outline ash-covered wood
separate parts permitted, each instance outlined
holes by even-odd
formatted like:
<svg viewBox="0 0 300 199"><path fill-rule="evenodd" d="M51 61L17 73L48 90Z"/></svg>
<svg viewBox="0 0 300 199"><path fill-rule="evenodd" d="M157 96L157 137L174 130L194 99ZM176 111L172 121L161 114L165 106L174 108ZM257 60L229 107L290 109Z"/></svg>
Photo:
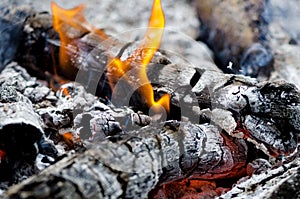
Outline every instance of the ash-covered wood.
<svg viewBox="0 0 300 199"><path fill-rule="evenodd" d="M211 179L240 176L244 171L247 151L247 147L242 139L229 138L228 136L220 134L217 128L211 125L195 125L184 123L171 122L166 124L161 130L151 126L140 129L138 132L131 132L126 136L121 139L117 137L97 144L82 154L74 155L64 159L53 167L49 167L38 176L32 178L19 185L14 187L7 192L7 197L17 197L21 198L38 197L46 198L63 196L68 197L90 198L94 197L113 198L121 197L132 198L145 198L150 190L158 183L165 183L185 177L196 177L204 179ZM227 139L232 140L229 143Z"/></svg>
<svg viewBox="0 0 300 199"><path fill-rule="evenodd" d="M284 164L277 168L271 169L273 170L268 170L258 175L254 175L250 178L243 179L229 191L225 194L219 197L220 199L256 197L261 198L299 198L299 177L298 179L299 173L299 160L298 158L293 161L289 163Z"/></svg>
<svg viewBox="0 0 300 199"><path fill-rule="evenodd" d="M299 92L293 85L282 82L272 83L259 83L254 79L233 75L226 75L216 72L208 71L199 74L199 78L192 90L196 97L204 95L210 96L211 105L198 113L210 119L217 126L208 124L196 125L180 123L178 133L174 124L164 126L158 135L157 127L149 126L135 132L128 132L129 135L119 136L98 143L82 154L73 155L51 167L39 176L25 182L18 188L13 188L8 192L16 194L22 189L27 194L42 194L38 191L46 182L53 184L52 188L45 187L47 197L57 191L69 190L73 194L83 197L87 197L91 194L102 194L106 196L114 194L131 197L131 194L146 194L153 188L162 184L187 177L199 179L210 179L214 180L240 176L246 172L246 165L250 159L255 157L248 156L245 143L242 138L253 143L256 147L272 157L274 155L291 153L296 147L297 136L299 129L299 107ZM92 106L95 99L91 94L84 94L83 88L70 84L65 86L72 97L64 95L62 91L57 92L62 106L70 103L71 108L79 107L79 110L92 110L88 107L95 107L99 106L98 110L104 110L109 108L102 105ZM151 158L139 169L140 164L134 163L140 161L138 154L143 148L145 142L146 157L143 152L140 158ZM97 114L101 113L96 111L89 120L91 124L100 124L100 132L105 132L105 128L101 128L101 123L97 123ZM218 126L227 131L232 136L219 132ZM196 151L200 149L204 151L193 155L185 151ZM226 153L226 157L233 155L229 162L223 162ZM188 140L203 144L204 148L199 145L190 144ZM221 154L216 151L224 143L228 148L220 148ZM78 128L87 126L78 122ZM106 183L115 183L108 188ZM130 176L127 171L135 171ZM91 134L93 137L93 130L98 130L91 128ZM97 140L102 140L104 136L100 136ZM90 185L91 189L83 188ZM153 174L151 169L157 169ZM100 172L103 176L95 175ZM282 107L288 106L289 110ZM128 164L120 164L128 161ZM88 182L82 179L90 179ZM283 126L278 126L279 122ZM167 137L163 137L166 132ZM214 168L210 172L209 168ZM143 181L144 177L148 179Z"/></svg>
<svg viewBox="0 0 300 199"><path fill-rule="evenodd" d="M36 112L32 102L37 102L42 100L50 92L49 88L38 85L33 78L28 75L23 68L22 68L15 63L11 63L0 73L0 149L2 153L0 165L0 176L1 182L6 181L8 182L6 186L13 183L17 183L26 178L38 172L38 170L35 165L35 161L38 153L40 153L54 157L57 152L55 148L51 143L47 142L44 136L43 125L42 120ZM38 92L29 94L27 89L38 90ZM0 188L6 188L5 185L1 183ZM43 93L43 87L47 91Z"/></svg>
<svg viewBox="0 0 300 199"><path fill-rule="evenodd" d="M79 48L71 57L71 70L61 70L57 58L60 45L57 35L52 28L51 16L47 13L33 13L22 24L22 38L17 61L37 77L48 80L48 85L54 88L54 80L60 84L65 81L60 77L77 80L60 86L55 93L28 75L26 71L15 63L8 65L0 76L1 96L0 109L3 113L3 126L9 126L11 121L8 116L26 118L36 117L33 121L24 123L35 127L30 131L41 136L28 142L31 148L36 144L39 151L32 152L28 168L25 163L18 166L31 171L25 177L38 172L33 166L39 167L40 159L46 159L47 165L55 164L41 173L11 188L5 194L6 198L53 197L74 197L78 198L109 197L135 198L146 197L215 197L222 194L224 198L255 196L265 193L269 196L287 196L286 187L295 190L289 184L297 182L298 174L295 169L298 165L297 147L299 130L300 98L299 92L294 85L282 81L270 82L259 82L255 79L239 75L226 75L221 73L210 57L211 53L203 44L201 48L189 40L183 40L178 34L166 31L167 39L162 42L161 48L155 55L148 68L147 74L153 86L156 100L166 93L171 95L171 109L168 115L152 115L136 88L142 85L131 83L136 81L136 77L132 77L128 82L119 81L113 91L109 89L106 77L107 51L98 43L103 42L92 33L80 31L72 44ZM280 44L291 40L274 36L274 21L268 21L268 1L254 1L204 2L199 8L199 14L209 34L207 43L214 47L229 72L237 72L241 67L245 74L259 75L260 69L271 63L273 50ZM135 50L139 43L133 39L128 42L116 37L110 45L113 54L125 59ZM4 144L0 148L0 168L6 160L5 152L11 157L12 148L1 148ZM69 153L66 158L56 162L58 155L66 154L66 150L75 149L75 153ZM5 135L15 131L21 132L24 128L15 128L4 131ZM23 153L28 151L18 149L22 157L27 158ZM18 172L15 178L21 179L22 172ZM17 147L23 146L18 136ZM170 190L181 189L174 195ZM229 61L234 62L232 71ZM164 121L169 119L175 119L180 121ZM53 140L56 148L51 146ZM93 96L97 93L101 98ZM230 190L233 184L237 184Z"/></svg>
<svg viewBox="0 0 300 199"><path fill-rule="evenodd" d="M246 138L254 143L263 150L268 149L270 154L287 153L293 152L297 145L297 139L299 131L299 91L294 85L284 82L265 82L259 83L254 79L248 77L232 75L225 75L221 73L204 72L196 85L194 86L192 91L201 96L203 92L209 92L211 102L211 106L209 110L203 108L202 112L223 129L233 136L238 136ZM220 113L219 109L223 110Z"/></svg>
<svg viewBox="0 0 300 199"><path fill-rule="evenodd" d="M31 77L24 68L19 65L15 62L11 62L13 63L8 64L2 72L1 71L0 78L0 84L3 86L7 87L11 87L15 90L23 95L31 101L35 106L40 103L47 103L44 101L48 101L50 104L56 100L54 93L50 88L37 81L36 78ZM10 95L6 95L6 97L12 98L15 96L11 94Z"/></svg>

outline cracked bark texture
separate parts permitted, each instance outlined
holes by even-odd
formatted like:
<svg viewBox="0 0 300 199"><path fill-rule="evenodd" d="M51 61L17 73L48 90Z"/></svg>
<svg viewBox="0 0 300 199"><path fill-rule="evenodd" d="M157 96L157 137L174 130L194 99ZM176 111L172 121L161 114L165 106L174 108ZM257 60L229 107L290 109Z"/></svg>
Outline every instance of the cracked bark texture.
<svg viewBox="0 0 300 199"><path fill-rule="evenodd" d="M176 104L180 110L181 119L201 124L177 123L158 127L148 126L138 132L134 131L127 132L128 135L118 135L101 142L106 135L111 135L106 127L115 125L120 131L119 124L112 118L123 117L123 113L103 114L102 110L108 110L103 104L99 104L93 95L85 94L83 86L65 85L73 98L69 98L60 91L56 93L60 96L54 97L49 93L37 86L21 89L35 105L36 109L43 119L48 128L57 131L70 129L73 125L77 128L88 125L84 132L91 131L91 136L95 133L102 134L94 139L97 144L82 153L72 154L41 173L14 187L9 190L7 197L21 197L26 198L31 196L50 197L65 197L88 198L96 196L110 197L146 197L148 192L156 186L184 178L208 179L212 180L242 176L245 172L249 156L246 143L250 142L257 148L271 157L288 157L296 149L299 130L299 91L291 84L284 82L264 82L260 83L248 77L237 75L226 75L220 72L212 61L208 58L210 53L202 47L201 60L193 65L182 62L178 64L176 57L172 60L172 53L164 51L157 53L148 70L151 81L162 85L173 94L172 103ZM27 67L41 72L45 79L54 77L39 69L41 61L34 53L38 52L49 53L48 44L56 48L56 41L46 42L48 38L56 39L50 24L50 14L40 13L27 19L23 28L23 32L26 36L25 42L26 49L35 49L21 58L28 64L33 59L33 65ZM75 61L87 55L86 47L94 58L101 53L101 48L97 49L93 44L92 35L88 34L78 39L84 46ZM251 35L252 27L245 28L250 33L249 40L237 39L246 43L245 49L249 47L248 58L257 52L263 57L267 51L264 50L265 46L256 45L252 48L247 45L253 43L253 37L259 36ZM98 63L96 59L88 60L78 67L83 67L87 64ZM42 101L48 98L47 103L57 107L46 108ZM12 75L11 80L17 85L20 76L17 72L16 80ZM275 193L269 186L265 189L273 194L279 194L280 189ZM82 124L85 116L88 111L88 123ZM38 41L42 41L42 46L30 46ZM53 72L51 63L46 70ZM74 116L78 116L74 125L72 121ZM257 15L248 15L256 20ZM73 113L80 109L83 113ZM265 186L260 182L256 183L260 186ZM253 7L260 11L261 7ZM279 172L275 169L269 172ZM244 29L232 28L239 31ZM33 82L28 78L29 84ZM41 29L37 28L42 25Z"/></svg>
<svg viewBox="0 0 300 199"><path fill-rule="evenodd" d="M206 120L200 120L200 125L182 123L172 124L168 123L160 129L154 126L148 126L136 131L110 138L93 146L82 154L73 154L45 170L39 175L33 177L8 191L11 197L15 194L21 194L20 197L25 197L41 195L47 197L61 194L67 197L65 190L69 191L71 197L80 197L85 198L103 194L103 197L114 196L129 197L133 195L146 197L148 192L156 186L184 178L207 179L211 180L238 177L244 175L248 156L247 149L244 139L251 142L259 149L271 156L282 154L289 154L295 149L299 128L299 92L293 85L283 82L269 82L259 83L254 79L242 76L231 75L210 71L201 71L192 89L201 109L198 113L210 119L213 124L208 124ZM65 86L74 97L72 104L75 103L74 107L80 107L82 100L74 100L77 92L81 98L88 98L81 87L73 87L73 83ZM58 91L62 105L72 99L62 95ZM184 77L184 70L177 70L176 75ZM82 104L91 104L85 107L93 106L88 99ZM177 67L169 64L164 67ZM219 131L223 128L227 133ZM202 98L203 94L209 98ZM47 183L53 185L48 187Z"/></svg>
<svg viewBox="0 0 300 199"><path fill-rule="evenodd" d="M137 132L131 132L120 139L119 137L114 137L93 146L82 154L72 155L62 160L53 167L49 167L37 176L35 176L12 188L7 193L6 198L28 198L32 197L47 198L52 197L57 198L61 196L65 198L91 198L95 197L99 198L143 198L147 197L147 193L159 183L165 183L186 177L195 177L205 179L210 179L234 177L241 175L245 172L245 163L247 156L247 147L243 139L231 138L227 135L221 134L216 127L208 124L200 125L195 125L187 123L167 122L163 128L159 129L155 127L148 126L141 129Z"/></svg>
<svg viewBox="0 0 300 199"><path fill-rule="evenodd" d="M198 96L203 94L203 92L207 92L211 102L211 107L201 110L204 114L211 118L211 120L227 131L230 135L238 137L243 137L253 143L267 154L276 155L284 153L288 154L295 150L297 143L297 139L299 131L299 90L292 84L280 81L278 82L263 82L259 83L254 79L248 77L232 75L225 75L220 73L204 72L199 80L192 90ZM202 105L199 101L200 109Z"/></svg>
<svg viewBox="0 0 300 199"><path fill-rule="evenodd" d="M260 83L256 80L245 76L223 74L211 68L203 69L187 65L173 64L169 61L163 61L163 66L158 70L154 67L148 69L151 74L158 72L165 75L155 75L151 76L163 85L166 84L176 91L173 95L186 103L179 103L179 107L183 110L181 115L201 123L200 125L184 124L180 125L179 131L167 130L158 130L154 127L146 127L140 130L145 132L140 135L136 132L129 132L130 135L111 138L110 140L102 142L81 154L74 154L42 172L40 176L36 176L11 189L6 193L13 194L21 193L20 197L33 195L43 194L47 197L52 194L59 193L67 197L65 190L69 191L71 197L80 197L84 198L94 196L88 194L102 194L100 187L104 187L104 194L114 197L114 194L130 198L133 194L146 197L148 192L157 185L167 183L187 177L199 179L209 179L213 180L241 176L245 170L248 156L244 140L251 142L259 149L263 151L271 157L291 153L296 147L299 128L299 92L296 87L285 82L264 82ZM95 98L91 95L84 94L84 89L73 84L67 84L66 87L72 96L74 90L74 99L64 96L62 91L57 92L59 105L73 108L78 106L82 110L92 110ZM199 109L194 111L191 106L186 107L185 104L190 104L191 99ZM164 132L170 133L165 140L169 143L164 146ZM185 80L178 83L171 83L173 78ZM196 143L206 143L204 149L198 145L193 145ZM230 136L225 133L220 133L218 127L225 130ZM150 163L141 165L137 163L143 161ZM45 186L45 182L54 185L51 187ZM167 58L154 59L159 62ZM226 145L225 149L221 147L220 143ZM231 153L241 150L241 154ZM213 125L206 124L210 121ZM185 135L193 134L190 137ZM186 70L191 70L187 74ZM153 133L158 135L153 137ZM165 161L161 161L163 156Z"/></svg>
<svg viewBox="0 0 300 199"><path fill-rule="evenodd" d="M299 158L271 170L268 170L258 175L254 175L250 178L241 179L239 183L238 183L229 191L218 198L222 199L237 198L247 198L251 197L266 198L299 198L299 171L300 167Z"/></svg>

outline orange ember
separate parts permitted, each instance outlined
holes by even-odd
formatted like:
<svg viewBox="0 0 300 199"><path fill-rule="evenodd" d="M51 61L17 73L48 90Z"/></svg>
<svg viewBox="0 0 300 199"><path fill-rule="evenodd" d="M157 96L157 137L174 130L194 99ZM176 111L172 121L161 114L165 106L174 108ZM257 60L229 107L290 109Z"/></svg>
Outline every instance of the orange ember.
<svg viewBox="0 0 300 199"><path fill-rule="evenodd" d="M69 147L73 148L79 145L82 145L82 143L79 136L78 135L71 132L63 132L65 133L61 133L61 135L64 141Z"/></svg>
<svg viewBox="0 0 300 199"><path fill-rule="evenodd" d="M5 159L6 155L6 153L2 150L0 148L0 164L1 162L1 161Z"/></svg>
<svg viewBox="0 0 300 199"><path fill-rule="evenodd" d="M118 58L112 56L108 58L107 75L112 89L114 89L115 84L123 77L130 84L135 84L133 87L138 83L139 91L143 98L150 108L156 112L160 112L162 107L169 113L170 96L166 94L157 101L155 101L153 88L147 76L147 67L160 45L163 33L165 23L163 11L161 5L160 0L154 0L151 14L147 30L141 43L135 51L125 60ZM89 32L94 33L99 39L99 41L110 39L105 33L89 24L83 15L84 6L83 5L67 10L61 8L54 3L52 3L53 23L54 29L59 33L61 45L59 56L60 66L65 70L70 70L71 65L71 59L72 51L77 51L75 39ZM135 81L128 81L134 78ZM109 46L105 46L109 51Z"/></svg>

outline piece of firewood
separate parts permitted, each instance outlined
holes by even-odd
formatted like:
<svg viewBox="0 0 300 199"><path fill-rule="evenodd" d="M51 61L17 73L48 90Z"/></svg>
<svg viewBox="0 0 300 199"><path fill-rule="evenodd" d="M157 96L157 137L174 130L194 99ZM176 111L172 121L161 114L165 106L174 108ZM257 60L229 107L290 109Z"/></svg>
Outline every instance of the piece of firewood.
<svg viewBox="0 0 300 199"><path fill-rule="evenodd" d="M121 139L117 137L96 144L82 154L74 154L62 160L52 167L48 168L38 175L31 178L18 185L11 188L7 193L6 198L26 198L35 197L39 198L60 197L68 198L72 197L81 198L143 198L147 197L147 193L158 183L165 183L186 177L195 177L203 179L210 179L236 177L242 175L245 170L247 147L242 139L230 138L228 135L220 133L216 127L208 124L202 125L195 125L187 123L169 122L159 130L154 126L149 126L141 129L137 132L132 132Z"/></svg>
<svg viewBox="0 0 300 199"><path fill-rule="evenodd" d="M82 154L72 155L41 173L40 177L34 177L11 189L7 194L15 194L19 193L26 198L28 194L45 194L45 198L57 191L69 190L71 194L81 197L89 197L91 193L102 194L106 197L112 194L118 194L129 197L133 194L146 194L156 185L187 177L194 177L202 179L215 179L235 176L237 172L232 165L229 174L226 166L224 156L216 156L221 143L232 149L227 152L232 155L229 151L235 151L242 146L241 154L241 162L237 161L238 168L245 168L247 156L245 143L242 138L252 142L259 149L271 156L291 153L296 147L297 136L299 129L299 92L294 85L283 82L269 82L259 83L254 79L242 76L226 75L222 73L205 70L199 73L191 91L195 95L201 108L205 102L205 109L200 110L199 114L204 115L212 121L215 125L207 124L197 125L179 123L179 131L172 125L166 125L161 131L154 127L148 126L136 132L130 132L128 136L115 137L99 143ZM199 134L205 136L205 150L200 157L205 157L205 165L209 164L222 163L222 166L210 167L214 170L207 173L207 169L200 165L201 161L197 156L183 153L189 146L204 149L197 145L184 143L192 138L184 135L193 135L193 139L200 139L197 143L203 142L201 136L195 136ZM135 170L136 161L141 161L147 161L140 170ZM218 131L216 125L222 128L232 137ZM82 175L90 181L76 180L78 175ZM146 153L139 154L144 146L148 146ZM106 179L115 186L106 187L108 182L101 181ZM166 155L165 162L161 163L161 154ZM86 189L78 187L85 187L91 185L91 192ZM207 102L201 100L203 95L207 96ZM159 138L167 132L167 139ZM45 192L35 192L40 189L42 185ZM163 142L175 141L170 143L171 147ZM45 186L45 181L54 186ZM181 151L171 149L178 146ZM133 169L134 175L127 175ZM100 191L101 186L105 187L104 192ZM150 168L149 173L145 173L146 168ZM151 168L157 168L153 174ZM94 169L100 169L100 172L94 172ZM150 177L144 181L142 177ZM214 155L209 155L211 149ZM105 175L99 177L96 173ZM288 133L283 129L289 129ZM100 179L100 185L96 186ZM206 122L200 120L201 124ZM160 133L153 137L158 131ZM131 185L134 189L129 189ZM126 186L126 191L122 191ZM174 161L168 160L169 157ZM150 182L145 184L142 182ZM227 140L225 145L224 140Z"/></svg>

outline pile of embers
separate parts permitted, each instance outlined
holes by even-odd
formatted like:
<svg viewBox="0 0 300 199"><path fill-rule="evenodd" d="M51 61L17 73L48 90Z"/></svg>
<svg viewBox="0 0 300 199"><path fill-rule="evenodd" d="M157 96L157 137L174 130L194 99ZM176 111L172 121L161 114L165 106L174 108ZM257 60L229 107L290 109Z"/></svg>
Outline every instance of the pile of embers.
<svg viewBox="0 0 300 199"><path fill-rule="evenodd" d="M285 49L275 50L287 40L275 38L273 21L267 18L267 11L272 8L264 1L219 2L215 1L202 1L196 2L202 24L200 38L212 47L221 69L209 58L210 50L188 40L178 41L181 46L172 50L167 48L177 40L164 40L166 35L177 39L176 33L164 30L164 15L159 0L154 0L148 27L143 38L139 40L125 41L111 36L89 24L83 15L83 6L65 10L52 2L52 15L44 12L38 13L21 6L16 8L2 7L3 14L0 25L4 25L1 36L0 110L0 197L7 198L185 198L299 197L300 161L297 150L300 125L300 92L294 84L276 80L275 69ZM240 16L245 19L238 25L232 22L228 9ZM297 45L297 38L290 38L287 45ZM187 54L177 55L190 50L194 56ZM22 18L27 18L21 23L14 23ZM222 70L236 74L224 74ZM238 74L241 69L243 74Z"/></svg>

